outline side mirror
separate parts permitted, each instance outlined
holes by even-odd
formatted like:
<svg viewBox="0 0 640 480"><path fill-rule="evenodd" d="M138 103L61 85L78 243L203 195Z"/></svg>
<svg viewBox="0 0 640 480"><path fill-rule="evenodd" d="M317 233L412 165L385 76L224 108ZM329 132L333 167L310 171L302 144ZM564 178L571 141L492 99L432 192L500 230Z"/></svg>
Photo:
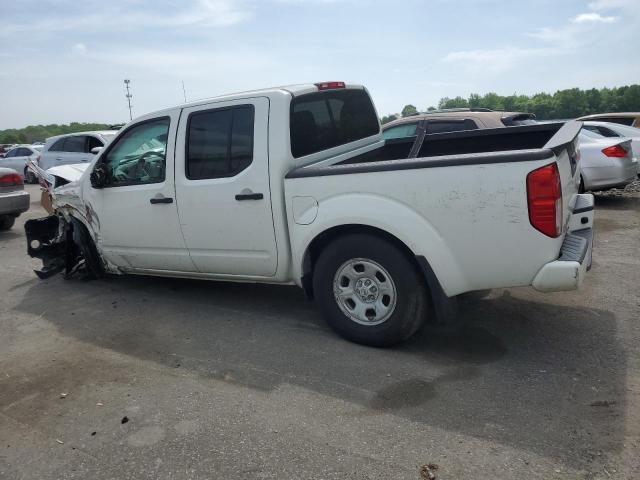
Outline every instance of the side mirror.
<svg viewBox="0 0 640 480"><path fill-rule="evenodd" d="M91 153L94 155L98 154L104 147L94 147L91 149Z"/></svg>
<svg viewBox="0 0 640 480"><path fill-rule="evenodd" d="M108 167L102 163L98 163L93 170L90 175L90 180L92 187L97 189L104 188L109 182L109 174Z"/></svg>

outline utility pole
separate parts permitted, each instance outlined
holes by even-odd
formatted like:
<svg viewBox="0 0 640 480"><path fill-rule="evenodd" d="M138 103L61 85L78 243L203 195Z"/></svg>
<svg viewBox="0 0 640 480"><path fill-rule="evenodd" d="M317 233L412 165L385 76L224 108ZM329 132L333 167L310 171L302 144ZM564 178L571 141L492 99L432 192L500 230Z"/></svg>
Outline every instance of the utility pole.
<svg viewBox="0 0 640 480"><path fill-rule="evenodd" d="M184 80L182 80L182 85L184 100L185 103L187 103L186 91L185 87Z"/></svg>
<svg viewBox="0 0 640 480"><path fill-rule="evenodd" d="M124 82L126 90L126 94L125 97L127 98L129 111L130 115L130 120L132 120L132 108L131 101L132 95L130 92L130 80L125 78Z"/></svg>

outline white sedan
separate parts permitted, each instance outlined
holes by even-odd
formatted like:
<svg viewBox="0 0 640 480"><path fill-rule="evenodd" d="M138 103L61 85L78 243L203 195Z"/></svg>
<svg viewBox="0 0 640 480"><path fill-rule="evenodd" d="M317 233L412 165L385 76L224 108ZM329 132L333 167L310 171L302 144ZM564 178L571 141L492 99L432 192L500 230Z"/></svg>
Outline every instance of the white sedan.
<svg viewBox="0 0 640 480"><path fill-rule="evenodd" d="M625 186L635 180L638 174L638 160L632 156L631 139L617 138L607 138L588 130L582 130L579 136L580 147L581 191L598 191Z"/></svg>
<svg viewBox="0 0 640 480"><path fill-rule="evenodd" d="M640 128L637 128L610 122L587 121L583 123L583 129L596 133L607 138L627 138L632 140L633 155L639 160L638 165L638 172L640 175Z"/></svg>
<svg viewBox="0 0 640 480"><path fill-rule="evenodd" d="M39 156L42 149L42 145L18 145L7 152L6 156L0 159L0 167L10 168L18 172L24 179L24 183L36 183L37 181L36 177L32 171L27 168L27 163L29 160L36 161Z"/></svg>

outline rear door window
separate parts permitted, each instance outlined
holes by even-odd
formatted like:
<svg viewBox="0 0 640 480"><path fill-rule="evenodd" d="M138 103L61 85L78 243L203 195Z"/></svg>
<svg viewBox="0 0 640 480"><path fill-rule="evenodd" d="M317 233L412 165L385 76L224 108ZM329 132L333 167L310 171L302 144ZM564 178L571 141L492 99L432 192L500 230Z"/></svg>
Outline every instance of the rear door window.
<svg viewBox="0 0 640 480"><path fill-rule="evenodd" d="M322 151L362 139L379 133L379 125L377 116L371 100L365 90L351 89L322 91L298 96L292 100L290 118L290 138L292 155L296 158Z"/></svg>
<svg viewBox="0 0 640 480"><path fill-rule="evenodd" d="M66 138L62 138L58 140L49 148L49 151L58 152L64 151L64 145Z"/></svg>
<svg viewBox="0 0 640 480"><path fill-rule="evenodd" d="M245 170L253 161L254 108L251 104L237 107L205 111L191 114L189 118L187 130L186 173L187 178L195 180L232 177Z"/></svg>
<svg viewBox="0 0 640 480"><path fill-rule="evenodd" d="M62 151L73 153L85 153L85 136L71 136L66 138L64 145L64 150Z"/></svg>

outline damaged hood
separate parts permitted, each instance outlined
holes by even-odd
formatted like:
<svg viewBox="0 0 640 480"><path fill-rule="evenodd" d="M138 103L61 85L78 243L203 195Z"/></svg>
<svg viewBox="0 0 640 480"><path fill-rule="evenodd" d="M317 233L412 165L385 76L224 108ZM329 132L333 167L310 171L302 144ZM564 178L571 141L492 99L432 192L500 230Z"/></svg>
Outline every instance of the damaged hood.
<svg viewBox="0 0 640 480"><path fill-rule="evenodd" d="M90 163L81 163L77 164L63 165L50 168L45 173L52 175L56 177L60 177L68 182L72 182L78 180L87 169L90 165Z"/></svg>
<svg viewBox="0 0 640 480"><path fill-rule="evenodd" d="M40 184L52 193L52 190L60 186L77 181L92 163L86 163L63 165L50 168L44 171L37 163L30 159L27 163L28 167L36 176L40 180Z"/></svg>

